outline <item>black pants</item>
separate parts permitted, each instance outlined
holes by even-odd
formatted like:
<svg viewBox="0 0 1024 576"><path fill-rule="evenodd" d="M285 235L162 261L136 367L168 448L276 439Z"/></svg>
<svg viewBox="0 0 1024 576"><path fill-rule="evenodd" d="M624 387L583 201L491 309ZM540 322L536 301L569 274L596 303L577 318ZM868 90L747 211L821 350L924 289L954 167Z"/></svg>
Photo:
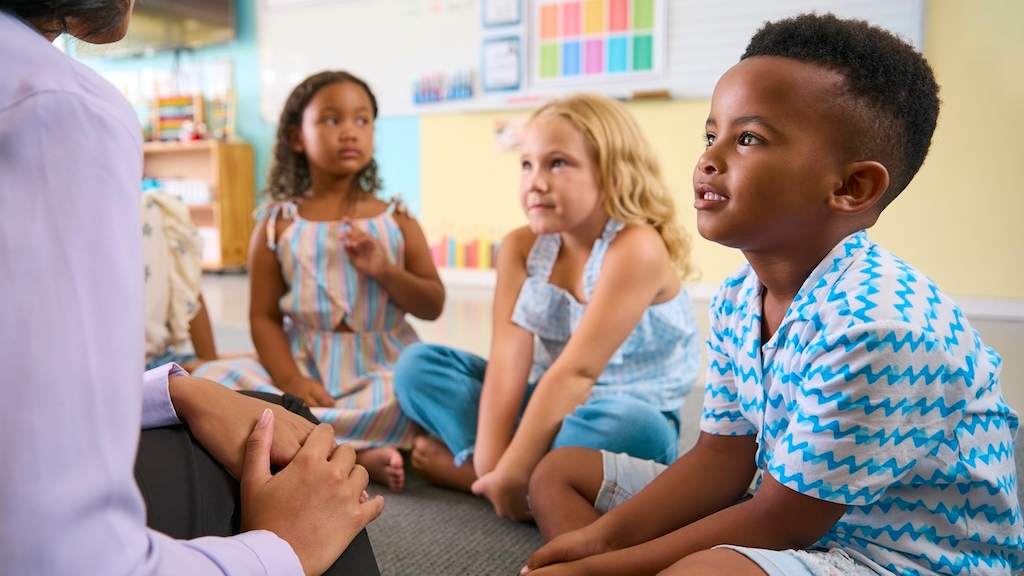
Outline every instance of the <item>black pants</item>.
<svg viewBox="0 0 1024 576"><path fill-rule="evenodd" d="M146 503L148 526L179 540L206 536L230 536L239 533L241 513L239 483L201 447L185 425L180 425L142 431L135 469L136 479ZM362 530L325 575L379 576L379 570L366 531ZM280 405L314 422L319 422L298 398L287 394L280 396L270 394L243 392L249 395Z"/></svg>

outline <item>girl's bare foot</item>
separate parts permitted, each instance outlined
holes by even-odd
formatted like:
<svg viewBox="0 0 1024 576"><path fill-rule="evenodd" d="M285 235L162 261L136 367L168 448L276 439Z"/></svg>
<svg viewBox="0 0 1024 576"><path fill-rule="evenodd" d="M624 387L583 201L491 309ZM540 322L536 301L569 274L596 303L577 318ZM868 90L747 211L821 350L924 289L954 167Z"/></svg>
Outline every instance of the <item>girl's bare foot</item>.
<svg viewBox="0 0 1024 576"><path fill-rule="evenodd" d="M431 483L446 487L469 492L472 484L477 478L471 461L467 461L461 466L455 467L454 462L454 454L438 439L424 435L415 436L411 459L411 466L425 479Z"/></svg>
<svg viewBox="0 0 1024 576"><path fill-rule="evenodd" d="M363 466L367 471L371 480L377 483L387 486L392 492L399 493L403 491L405 482L404 462L401 454L396 447L389 446L373 448L357 452L357 463Z"/></svg>

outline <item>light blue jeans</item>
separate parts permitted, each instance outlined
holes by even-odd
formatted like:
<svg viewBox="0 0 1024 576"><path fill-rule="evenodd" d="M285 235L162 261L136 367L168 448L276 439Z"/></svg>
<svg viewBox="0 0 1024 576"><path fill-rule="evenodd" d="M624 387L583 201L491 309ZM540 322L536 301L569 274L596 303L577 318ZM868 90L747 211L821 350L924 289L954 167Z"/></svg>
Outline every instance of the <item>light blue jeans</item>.
<svg viewBox="0 0 1024 576"><path fill-rule="evenodd" d="M471 353L431 344L415 343L403 350L394 369L394 383L396 396L404 413L428 432L445 443L455 456L455 465L462 465L473 452L482 385L487 364L485 360ZM676 459L678 451L678 411L663 412L635 398L621 396L590 399L564 418L561 428L549 449L571 446L618 452L667 464ZM534 390L532 383L518 411L521 415Z"/></svg>

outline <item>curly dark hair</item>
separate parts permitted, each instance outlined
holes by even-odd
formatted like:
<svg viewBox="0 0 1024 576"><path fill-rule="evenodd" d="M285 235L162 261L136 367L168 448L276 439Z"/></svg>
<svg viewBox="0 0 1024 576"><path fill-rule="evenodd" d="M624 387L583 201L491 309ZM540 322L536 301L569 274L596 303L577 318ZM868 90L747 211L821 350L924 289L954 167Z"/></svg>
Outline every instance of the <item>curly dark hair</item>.
<svg viewBox="0 0 1024 576"><path fill-rule="evenodd" d="M838 73L846 79L845 93L837 101L850 120L847 129L855 150L864 159L876 160L887 168L891 183L877 204L880 211L902 192L920 168L928 152L937 121L940 104L937 85L931 68L923 56L912 46L892 33L862 20L838 18L833 14L810 13L765 24L751 39L741 59L759 56L779 56L818 65Z"/></svg>
<svg viewBox="0 0 1024 576"><path fill-rule="evenodd" d="M85 35L100 34L118 26L129 12L130 0L0 0L0 11L7 12L35 25L43 25L51 27L43 31L57 34L68 32L68 19L76 19L90 24L87 28L80 30Z"/></svg>
<svg viewBox="0 0 1024 576"><path fill-rule="evenodd" d="M278 124L273 160L265 193L276 200L286 200L300 197L312 186L308 163L305 155L294 151L291 146L290 135L292 130L301 127L303 112L315 94L324 87L335 83L350 82L362 88L369 98L374 120L378 115L378 107L376 98L365 81L345 71L325 71L310 76L293 89L284 106ZM378 173L378 166L374 158L356 175L360 190L374 195L382 189L382 181Z"/></svg>

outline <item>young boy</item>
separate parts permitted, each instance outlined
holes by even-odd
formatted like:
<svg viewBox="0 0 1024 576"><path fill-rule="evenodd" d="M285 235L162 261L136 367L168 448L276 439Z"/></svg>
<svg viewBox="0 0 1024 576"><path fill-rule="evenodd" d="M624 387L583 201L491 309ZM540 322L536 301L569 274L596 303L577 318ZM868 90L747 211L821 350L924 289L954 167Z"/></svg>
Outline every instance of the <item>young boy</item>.
<svg viewBox="0 0 1024 576"><path fill-rule="evenodd" d="M806 15L765 25L752 39L742 59L721 78L714 92L706 128L707 148L693 172L699 231L705 238L742 250L749 263L724 282L712 303L705 402L698 445L662 472L624 457L605 455L606 480L595 497L593 482L577 492L614 506L621 476L645 475L651 484L587 526L559 536L535 553L522 572L534 574L727 574L781 576L839 574L1007 574L1024 566L1024 539L1013 455L1018 416L1003 401L999 385L1000 357L982 342L954 302L918 271L867 239L866 230L911 180L926 156L938 114L938 90L930 67L914 49L883 29L829 15ZM534 512L550 526L554 501L539 479L530 487ZM578 452L554 453L549 459L589 457ZM739 501L758 472L753 498ZM566 470L555 461L548 470Z"/></svg>

